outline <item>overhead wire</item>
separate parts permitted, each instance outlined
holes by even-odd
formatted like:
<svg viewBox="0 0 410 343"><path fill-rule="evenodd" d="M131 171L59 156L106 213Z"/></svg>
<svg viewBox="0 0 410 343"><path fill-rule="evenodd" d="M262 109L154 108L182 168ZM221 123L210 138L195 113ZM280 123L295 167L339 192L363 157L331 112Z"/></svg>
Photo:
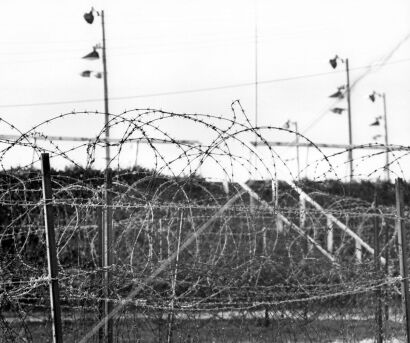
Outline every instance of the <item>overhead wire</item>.
<svg viewBox="0 0 410 343"><path fill-rule="evenodd" d="M212 91L245 87L254 86L254 81L248 82L201 88L151 93L141 94L126 96L118 96L110 97L110 101L144 98L162 96L167 96L184 94L197 93ZM45 102L38 102L18 104L0 104L0 108L27 107L59 105L81 103L98 102L104 100L101 98L93 98L91 99L82 99ZM308 79L337 73L344 73L344 71L330 71L328 72L315 73L274 79L257 81L259 85L291 81L304 79ZM410 58L403 59L391 62L386 62L382 65L391 65L410 61ZM370 66L366 65L366 66L351 68L351 70L357 70L366 69Z"/></svg>

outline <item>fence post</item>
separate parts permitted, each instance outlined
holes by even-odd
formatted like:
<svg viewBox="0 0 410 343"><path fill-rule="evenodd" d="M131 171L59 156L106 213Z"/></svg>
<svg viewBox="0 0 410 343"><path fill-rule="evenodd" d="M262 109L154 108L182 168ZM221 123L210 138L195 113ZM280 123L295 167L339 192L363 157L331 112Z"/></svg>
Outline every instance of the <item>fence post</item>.
<svg viewBox="0 0 410 343"><path fill-rule="evenodd" d="M97 234L97 266L99 270L97 275L99 281L102 285L104 281L104 276L101 272L103 269L104 264L104 260L103 255L104 257L103 230L103 211L101 207L97 207L96 210ZM99 316L98 320L101 320L103 317L105 305L102 299L104 297L104 293L103 289L100 289L99 296L98 304L99 312ZM100 327L98 335L99 342L102 343L104 339L104 329Z"/></svg>
<svg viewBox="0 0 410 343"><path fill-rule="evenodd" d="M375 198L375 207L373 211L374 212L373 219L374 248L374 264L376 280L381 276L380 269L380 242L379 238L380 230L380 222L378 216L376 197ZM376 343L383 343L383 328L382 307L381 290L379 286L375 291L376 302L375 317L376 325L377 329L376 336Z"/></svg>
<svg viewBox="0 0 410 343"><path fill-rule="evenodd" d="M410 306L408 277L408 273L406 245L406 240L405 229L403 221L403 191L402 186L403 182L401 178L397 178L395 183L396 205L396 228L398 235L398 242L399 258L401 278L402 278L401 282L402 304L403 306L404 320L406 327L407 343L410 343Z"/></svg>
<svg viewBox="0 0 410 343"><path fill-rule="evenodd" d="M383 225L385 230L384 233L384 237L385 243L384 241L385 249L385 259L384 272L385 278L389 278L389 250L390 246L389 241L389 230L387 222L384 216L383 219ZM385 291L385 298L386 296L385 307L384 311L385 313L385 321L386 325L388 324L389 316L388 294L388 287L386 284Z"/></svg>
<svg viewBox="0 0 410 343"><path fill-rule="evenodd" d="M46 235L46 239L48 263L49 278L50 300L52 324L53 338L53 343L62 343L62 330L61 315L60 302L58 278L58 269L56 249L54 226L54 221L52 205L52 194L49 156L46 152L41 155L42 171L42 182L44 206L44 211Z"/></svg>
<svg viewBox="0 0 410 343"><path fill-rule="evenodd" d="M112 293L110 289L112 260L112 251L113 247L112 240L113 237L112 232L112 195L111 191L112 185L112 172L109 166L106 170L105 187L105 197L106 207L104 219L103 235L104 269L104 314L105 318L104 333L106 343L113 343L113 320L109 315L113 308L113 304L110 298Z"/></svg>
<svg viewBox="0 0 410 343"><path fill-rule="evenodd" d="M272 200L272 204L274 208L275 214L276 228L277 232L282 232L283 230L283 224L278 215L279 207L279 184L277 178L274 178L276 179L271 181Z"/></svg>
<svg viewBox="0 0 410 343"><path fill-rule="evenodd" d="M301 195L299 195L299 204L298 202L299 210L299 228L302 230L307 234L306 221L306 202L305 198ZM305 244L303 245L304 253L305 254L306 254L313 249L313 245L308 241L306 241L306 246ZM316 229L314 227L313 232L313 239L316 239L317 233Z"/></svg>
<svg viewBox="0 0 410 343"><path fill-rule="evenodd" d="M355 256L358 262L361 263L362 261L362 247L363 247L361 242L357 239L355 239ZM346 226L347 228L350 224L350 217L348 212L346 215ZM374 255L374 250L373 253Z"/></svg>
<svg viewBox="0 0 410 343"><path fill-rule="evenodd" d="M328 218L327 219L327 251L331 253L333 252L334 244L334 234L333 225L332 221Z"/></svg>

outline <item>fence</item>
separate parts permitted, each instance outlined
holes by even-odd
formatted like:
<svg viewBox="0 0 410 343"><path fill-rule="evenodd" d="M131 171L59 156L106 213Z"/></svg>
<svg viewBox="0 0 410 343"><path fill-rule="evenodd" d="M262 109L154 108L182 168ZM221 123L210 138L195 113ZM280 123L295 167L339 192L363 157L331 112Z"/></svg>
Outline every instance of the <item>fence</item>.
<svg viewBox="0 0 410 343"><path fill-rule="evenodd" d="M111 117L111 132L121 129L123 139L113 149L110 200L107 205L106 172L92 168L104 146L104 128L94 141L68 149L49 141L40 146L32 140L46 123L21 136L21 140L7 143L0 155L3 161L24 149L36 152L25 168L4 169L0 177L1 247L0 342L46 342L52 340L49 282L58 281L63 341L68 342L100 342L111 340L108 325L112 325L112 342L353 342L377 339L385 341L402 340L405 335L401 299L397 236L394 226L397 217L393 202L379 203L345 194L339 195L319 183L305 181L277 182L276 173L282 160L270 146L268 158L246 143L246 137L258 137L262 142L269 129L256 129L238 115L228 120L221 117L173 114L160 111L140 110ZM48 275L42 179L44 175L36 167L39 152L50 152L52 166L64 161L74 168L51 172L52 204L59 277L50 279ZM136 137L147 139L153 168L120 168L127 141ZM182 121L208 131L210 142L200 146L177 141L172 134L173 127L162 128L168 120ZM204 179L200 174L209 167L225 176L217 181ZM153 139L168 142L176 150L166 153L150 140L151 134ZM111 241L102 235L108 219L112 224ZM378 191L379 199L388 191L394 195L393 184L383 184L384 190ZM335 174L328 156L323 154L320 160ZM341 193L353 193L348 185L338 182ZM109 252L113 255L113 263L103 263L101 258ZM86 163L80 162L80 151L88 153ZM244 176L253 180L263 177L264 181L242 182ZM66 114L54 120L59 121L79 114ZM409 218L406 211L402 219L406 226ZM111 307L109 318L105 306ZM285 129L269 128L278 132Z"/></svg>

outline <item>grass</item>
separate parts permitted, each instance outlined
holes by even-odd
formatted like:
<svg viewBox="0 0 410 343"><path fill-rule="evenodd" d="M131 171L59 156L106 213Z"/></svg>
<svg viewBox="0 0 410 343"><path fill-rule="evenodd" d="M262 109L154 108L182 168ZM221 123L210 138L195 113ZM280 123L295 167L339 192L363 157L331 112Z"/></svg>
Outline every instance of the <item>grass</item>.
<svg viewBox="0 0 410 343"><path fill-rule="evenodd" d="M237 317L233 319L219 319L215 318L203 320L175 320L172 327L172 343L192 343L196 342L217 343L253 343L276 342L280 343L319 342L348 342L373 341L376 330L374 320L293 320L288 319L270 320L268 326L263 318L257 319L249 319ZM125 319L120 319L114 322L115 329L114 342L119 343L131 342L162 343L167 342L169 325L168 321L162 318L154 319L132 319L128 317ZM28 323L25 328L21 323L15 322L9 325L11 330L0 332L0 342L52 342L50 322L46 321L41 323ZM64 343L76 343L91 329L95 322L78 318L78 320L64 322L63 329ZM404 334L401 323L393 322L388 322L386 339L403 338ZM100 342L96 335L90 342Z"/></svg>

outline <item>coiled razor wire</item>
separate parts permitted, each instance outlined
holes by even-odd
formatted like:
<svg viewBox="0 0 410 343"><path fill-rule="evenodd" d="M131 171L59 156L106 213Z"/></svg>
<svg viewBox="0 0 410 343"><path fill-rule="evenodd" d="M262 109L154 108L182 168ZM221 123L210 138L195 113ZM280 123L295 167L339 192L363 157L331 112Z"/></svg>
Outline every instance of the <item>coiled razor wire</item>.
<svg viewBox="0 0 410 343"><path fill-rule="evenodd" d="M37 342L49 340L51 333L41 177L38 167L41 152L49 152L53 168L52 183L64 336L67 342L99 341L97 330L104 317L100 310L102 301L111 299L115 309L115 341L167 342L306 342L359 341L373 336L376 329L375 312L378 301L386 308L383 332L385 339L401 338L404 334L402 329L396 240L394 228L395 212L392 201L376 205L372 197L360 198L352 195L340 176L340 152L327 155L316 146L317 159L305 167L313 174L312 181L301 181L278 151L268 144L268 138L278 134L295 134L290 130L277 127L253 127L237 100L232 105L232 117L197 114L181 114L151 109L132 110L110 115L110 120L91 141L67 143L48 139L46 134L55 126L74 120L80 122L85 117L101 118L104 114L97 112L73 112L56 116L23 133L3 119L0 124L20 136L17 140L1 140L0 222L0 336L4 342ZM114 264L106 268L101 265L100 218L107 205L104 199L104 152L107 128L119 138L114 142L110 141L111 157L108 165L113 171L113 243ZM387 264L377 267L374 256L362 250L358 261L358 247L349 235L330 226L323 212L307 205L302 210L299 195L280 178L293 180L328 212L347 225L371 246L379 240L380 256L387 257ZM386 166L400 172L400 163L408 158L408 146L393 151L391 166L378 165L366 176L383 175ZM128 144L138 142L145 145L143 164L126 168L122 165L129 155ZM202 141L180 140L180 126L201 134ZM243 180L270 206L263 206L241 187ZM354 163L371 163L380 156L379 152L360 156ZM306 233L301 234L277 219L279 213ZM306 238L307 234L333 257L330 261ZM336 194L327 188L326 179L332 179L342 191ZM380 197L392 186L379 184L373 191ZM102 282L102 273L108 270L112 276L109 285ZM256 148L250 142L256 138L266 146ZM21 157L18 168L10 165L17 155ZM111 298L105 299L103 291L107 286ZM332 230L332 250L327 244ZM315 146L306 136L299 139ZM213 178L206 178L201 173L210 173ZM403 221L408 224L408 210Z"/></svg>

